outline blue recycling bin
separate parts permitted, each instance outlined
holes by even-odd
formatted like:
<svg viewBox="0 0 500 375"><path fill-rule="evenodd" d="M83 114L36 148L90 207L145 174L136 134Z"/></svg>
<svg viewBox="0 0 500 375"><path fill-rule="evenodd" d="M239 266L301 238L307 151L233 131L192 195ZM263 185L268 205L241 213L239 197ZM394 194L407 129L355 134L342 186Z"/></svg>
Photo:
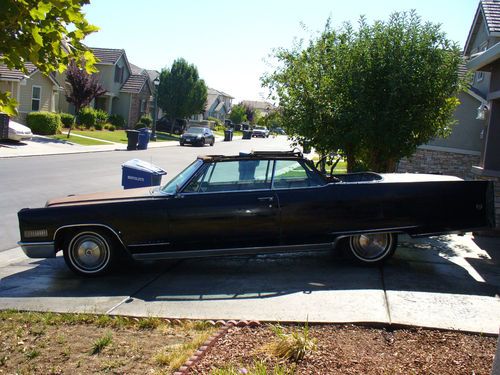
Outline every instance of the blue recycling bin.
<svg viewBox="0 0 500 375"><path fill-rule="evenodd" d="M145 150L148 148L148 144L150 139L150 130L147 128L142 128L137 131L139 131L138 140L138 144L137 149L140 150Z"/></svg>
<svg viewBox="0 0 500 375"><path fill-rule="evenodd" d="M161 184L161 179L167 172L161 168L150 163L137 159L132 159L122 164L122 185L124 189L128 189L152 186L157 186Z"/></svg>

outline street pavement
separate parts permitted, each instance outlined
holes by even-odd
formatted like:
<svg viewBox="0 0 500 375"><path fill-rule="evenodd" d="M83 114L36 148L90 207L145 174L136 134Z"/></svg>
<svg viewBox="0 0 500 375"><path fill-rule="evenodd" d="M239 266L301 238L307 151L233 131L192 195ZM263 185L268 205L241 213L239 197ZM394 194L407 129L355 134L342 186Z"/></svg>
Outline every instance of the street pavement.
<svg viewBox="0 0 500 375"><path fill-rule="evenodd" d="M2 182L0 254L0 309L8 308L39 311L80 312L140 316L158 316L172 318L215 319L252 319L266 321L286 321L380 323L389 325L418 326L497 334L500 324L500 239L453 235L418 240L402 237L396 255L383 267L362 267L329 252L282 255L250 256L124 264L117 272L105 277L90 279L79 278L69 271L61 256L51 259L28 259L16 245L18 233L16 212L23 207L40 207L50 198L67 195L121 189L121 164L135 157L165 168L168 173L163 182L172 178L200 154L234 154L240 151L291 149L285 136L274 139L235 140L231 142L216 142L214 147L180 147L176 142L152 145L147 151L116 151L116 145L70 148L57 150L48 145L56 155L47 155L48 149L41 145L38 150L43 156L13 157L0 146L0 178Z"/></svg>

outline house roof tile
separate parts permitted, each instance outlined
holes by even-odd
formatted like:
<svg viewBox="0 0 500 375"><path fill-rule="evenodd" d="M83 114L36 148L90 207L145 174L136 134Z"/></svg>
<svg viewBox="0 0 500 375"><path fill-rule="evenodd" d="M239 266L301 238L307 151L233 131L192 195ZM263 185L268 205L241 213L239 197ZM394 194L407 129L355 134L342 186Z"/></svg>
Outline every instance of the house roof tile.
<svg viewBox="0 0 500 375"><path fill-rule="evenodd" d="M482 0L480 4L483 11L484 17L486 21L486 25L489 33L496 32L500 32L500 0Z"/></svg>
<svg viewBox="0 0 500 375"><path fill-rule="evenodd" d="M0 64L0 80L4 79L13 80L21 80L25 77L25 73L17 69L9 69L6 65L2 64ZM24 64L28 71L27 75L31 75L32 74L38 70L32 63L28 62Z"/></svg>
<svg viewBox="0 0 500 375"><path fill-rule="evenodd" d="M143 87L147 80L147 75L141 74L132 74L123 85L120 90L121 92L134 93L139 93L141 92Z"/></svg>
<svg viewBox="0 0 500 375"><path fill-rule="evenodd" d="M114 65L125 52L123 49L98 48L94 47L90 47L90 49L96 57L100 60L99 63L104 64L110 64Z"/></svg>

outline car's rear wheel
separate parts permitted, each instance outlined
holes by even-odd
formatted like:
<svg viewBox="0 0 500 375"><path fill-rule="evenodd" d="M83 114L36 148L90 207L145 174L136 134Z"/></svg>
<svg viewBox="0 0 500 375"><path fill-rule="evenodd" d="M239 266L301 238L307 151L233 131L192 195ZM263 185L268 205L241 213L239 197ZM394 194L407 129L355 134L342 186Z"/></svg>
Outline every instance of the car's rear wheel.
<svg viewBox="0 0 500 375"><path fill-rule="evenodd" d="M80 275L89 276L95 276L105 274L111 269L116 257L116 249L114 249L114 241L110 236L103 232L89 229L79 231L72 236L67 243L64 249L64 258L66 263L71 270Z"/></svg>
<svg viewBox="0 0 500 375"><path fill-rule="evenodd" d="M369 233L365 234L361 234L352 236L346 239L347 249L352 257L359 262L366 264L378 264L383 262L393 255L397 246L397 234L391 233Z"/></svg>
<svg viewBox="0 0 500 375"><path fill-rule="evenodd" d="M181 141L180 144L180 146L184 146L184 142Z"/></svg>
<svg viewBox="0 0 500 375"><path fill-rule="evenodd" d="M210 144L210 146L214 146L214 142L216 141L212 140Z"/></svg>

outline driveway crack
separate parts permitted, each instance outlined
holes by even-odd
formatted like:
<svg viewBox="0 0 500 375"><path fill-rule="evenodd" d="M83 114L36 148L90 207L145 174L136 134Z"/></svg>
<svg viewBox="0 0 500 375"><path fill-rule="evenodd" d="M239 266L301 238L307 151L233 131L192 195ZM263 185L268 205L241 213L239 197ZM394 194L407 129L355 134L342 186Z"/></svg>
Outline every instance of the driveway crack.
<svg viewBox="0 0 500 375"><path fill-rule="evenodd" d="M108 310L107 310L105 314L109 315L111 312L119 307L123 304L133 300L133 297L146 288L165 274L170 271L182 262L182 260L178 260L173 264L161 272L160 272L154 277L140 287L135 291L115 305Z"/></svg>
<svg viewBox="0 0 500 375"><path fill-rule="evenodd" d="M384 299L386 311L388 317L389 323L389 325L392 325L392 319L390 310L390 306L388 298L386 286L385 282L384 271L383 266L380 266L379 268L382 286L384 294Z"/></svg>

